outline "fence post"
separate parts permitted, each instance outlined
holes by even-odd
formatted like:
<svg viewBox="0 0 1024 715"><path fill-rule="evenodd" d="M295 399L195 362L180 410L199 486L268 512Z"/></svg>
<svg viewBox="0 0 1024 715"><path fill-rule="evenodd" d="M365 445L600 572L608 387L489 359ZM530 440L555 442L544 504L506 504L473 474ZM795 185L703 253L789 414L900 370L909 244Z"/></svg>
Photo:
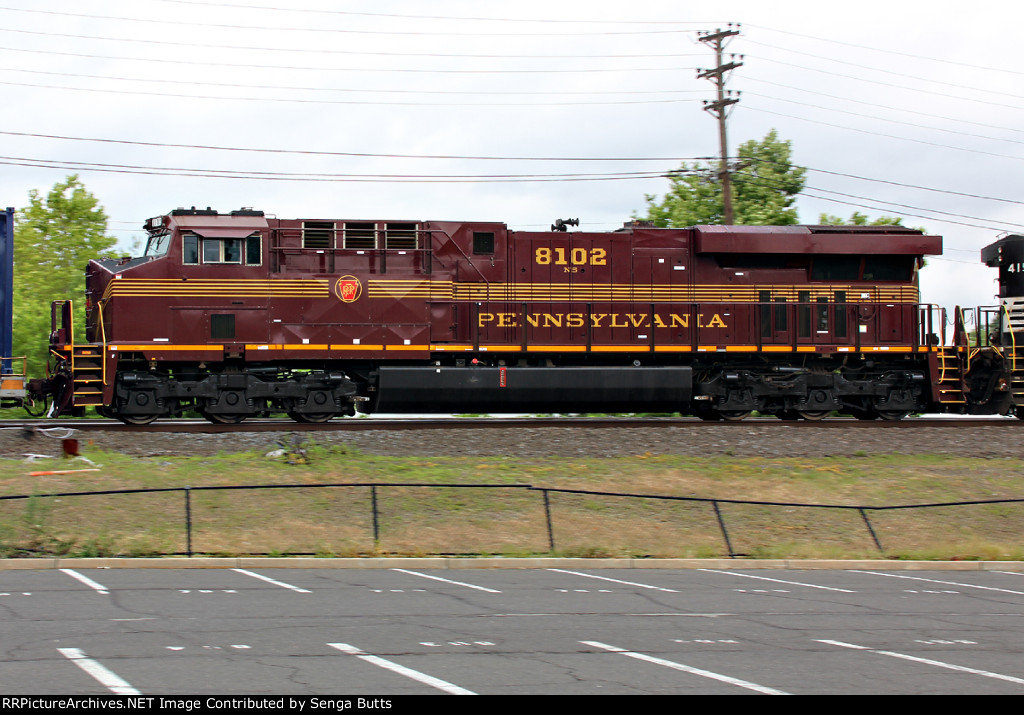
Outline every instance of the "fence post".
<svg viewBox="0 0 1024 715"><path fill-rule="evenodd" d="M379 524L378 513L377 490L375 485L371 485L371 505L372 511L373 533L374 545L376 549L379 545Z"/></svg>
<svg viewBox="0 0 1024 715"><path fill-rule="evenodd" d="M551 516L549 494L548 490L541 488L544 505L546 524L549 540L549 551L554 553L555 546Z"/></svg>
<svg viewBox="0 0 1024 715"><path fill-rule="evenodd" d="M865 508L858 508L858 509L875 544L880 553L884 551L884 550L867 516Z"/></svg>
<svg viewBox="0 0 1024 715"><path fill-rule="evenodd" d="M724 538L730 558L735 558L735 554L722 516L719 507L718 500L712 500L713 507L719 526Z"/></svg>
<svg viewBox="0 0 1024 715"><path fill-rule="evenodd" d="M191 501L190 496L191 488L188 486L184 487L185 501L186 533L187 548L186 549L187 557L191 558L193 554L192 549L192 531L191 508Z"/></svg>

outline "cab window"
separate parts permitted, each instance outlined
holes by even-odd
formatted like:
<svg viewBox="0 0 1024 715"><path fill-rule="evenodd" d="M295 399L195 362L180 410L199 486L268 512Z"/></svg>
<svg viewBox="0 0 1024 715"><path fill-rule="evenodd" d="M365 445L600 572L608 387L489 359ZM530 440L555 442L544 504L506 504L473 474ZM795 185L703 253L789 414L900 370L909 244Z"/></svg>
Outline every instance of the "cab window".
<svg viewBox="0 0 1024 715"><path fill-rule="evenodd" d="M234 238L224 239L214 239L204 238L202 242L202 255L203 263L241 263L241 239Z"/></svg>
<svg viewBox="0 0 1024 715"><path fill-rule="evenodd" d="M244 238L208 238L193 234L184 234L183 239L183 251L182 262L186 265L211 264L243 264L243 256L245 265L260 265L262 261L262 245L261 236L257 234Z"/></svg>
<svg viewBox="0 0 1024 715"><path fill-rule="evenodd" d="M161 257L167 254L171 238L171 233L166 233L152 235L148 238L146 248L143 255L149 257Z"/></svg>

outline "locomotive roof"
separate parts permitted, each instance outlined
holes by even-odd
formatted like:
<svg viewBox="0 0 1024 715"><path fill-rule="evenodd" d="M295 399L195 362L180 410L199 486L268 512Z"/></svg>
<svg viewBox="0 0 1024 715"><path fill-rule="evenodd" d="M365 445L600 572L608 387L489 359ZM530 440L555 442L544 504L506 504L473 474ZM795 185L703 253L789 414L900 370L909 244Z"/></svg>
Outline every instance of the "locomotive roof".
<svg viewBox="0 0 1024 715"><path fill-rule="evenodd" d="M696 252L706 254L797 254L942 255L942 236L923 235L919 230L897 225L881 226L771 225L704 225L675 229L656 229L635 223L617 231L693 231ZM242 237L256 231L268 229L271 224L262 211L247 209L221 214L213 210L179 209L168 214L179 227L212 238ZM461 222L417 221L423 225L485 225L485 222ZM505 225L486 221L486 225Z"/></svg>
<svg viewBox="0 0 1024 715"><path fill-rule="evenodd" d="M200 233L204 233L203 229L243 230L253 231L268 228L268 222L264 216L243 216L221 215L211 216L189 215L187 216L175 216L174 220L177 225Z"/></svg>
<svg viewBox="0 0 1024 715"><path fill-rule="evenodd" d="M730 254L734 253L757 254L789 254L810 253L814 254L921 255L942 255L942 236L924 235L918 230L900 226L829 226L805 225L771 226L729 225L694 226L696 253Z"/></svg>

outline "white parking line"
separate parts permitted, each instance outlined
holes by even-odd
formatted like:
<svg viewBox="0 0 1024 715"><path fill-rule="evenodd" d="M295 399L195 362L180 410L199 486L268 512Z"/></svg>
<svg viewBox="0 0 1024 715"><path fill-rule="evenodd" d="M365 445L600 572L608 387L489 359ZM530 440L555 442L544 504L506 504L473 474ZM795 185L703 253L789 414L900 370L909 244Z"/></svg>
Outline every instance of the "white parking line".
<svg viewBox="0 0 1024 715"><path fill-rule="evenodd" d="M1024 685L1024 679L992 672L914 656L885 650L879 650L868 647L833 640L817 639L821 643L852 649L861 650L906 660L939 667L960 672L974 674Z"/></svg>
<svg viewBox="0 0 1024 715"><path fill-rule="evenodd" d="M654 586L652 585L616 579L608 577L562 569L550 568L546 570L602 580L642 588L674 593L678 593L678 591L673 589Z"/></svg>
<svg viewBox="0 0 1024 715"><path fill-rule="evenodd" d="M455 585L463 586L469 588L484 591L490 593L501 593L501 591L463 582L456 581L428 574L397 568L391 570L407 574L414 575Z"/></svg>
<svg viewBox="0 0 1024 715"><path fill-rule="evenodd" d="M790 693L729 676L696 668L668 660L630 651L594 641L581 641L583 644L621 654L636 659L660 665L695 675L708 678L764 694L781 695L789 695Z"/></svg>
<svg viewBox="0 0 1024 715"><path fill-rule="evenodd" d="M81 649L73 648L58 648L59 652L113 693L123 695L140 695L141 693L120 677L104 666L88 657Z"/></svg>
<svg viewBox="0 0 1024 715"><path fill-rule="evenodd" d="M277 580L264 576L260 574L243 569L237 568L232 569L232 570L275 585L302 593L311 593L311 591Z"/></svg>
<svg viewBox="0 0 1024 715"><path fill-rule="evenodd" d="M59 570L86 585L94 589L101 594L109 594L109 590L104 586L72 569L61 569Z"/></svg>
<svg viewBox="0 0 1024 715"><path fill-rule="evenodd" d="M846 593L855 593L855 591L836 587L831 587L794 581L784 580L767 577L741 573L726 570L706 569L698 569L698 570L712 573L733 575L734 576L799 586Z"/></svg>
<svg viewBox="0 0 1024 715"><path fill-rule="evenodd" d="M850 573L859 573L905 579L922 581L939 584L956 586L964 588L969 588L1007 593L1017 595L1024 595L1024 592L994 587L956 582L913 576L883 572L878 572L859 570L851 570Z"/></svg>
<svg viewBox="0 0 1024 715"><path fill-rule="evenodd" d="M448 682L409 668L380 657L368 654L360 649L345 643L328 643L327 645L345 653L355 656L365 661L454 695L477 695L474 692Z"/></svg>

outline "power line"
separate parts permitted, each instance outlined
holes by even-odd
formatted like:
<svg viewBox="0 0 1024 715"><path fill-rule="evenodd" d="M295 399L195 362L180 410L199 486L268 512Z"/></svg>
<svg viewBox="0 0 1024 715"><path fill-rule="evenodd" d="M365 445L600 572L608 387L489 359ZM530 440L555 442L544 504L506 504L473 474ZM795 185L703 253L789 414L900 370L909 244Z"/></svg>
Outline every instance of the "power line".
<svg viewBox="0 0 1024 715"><path fill-rule="evenodd" d="M923 81L955 88L1005 96L1020 99L1024 99L1020 94L987 89L975 86L962 85L950 82L946 79L934 79L887 69L879 68L847 61L830 58L819 55L751 40L747 40L753 44L795 54L812 57L816 60L825 60L832 63L846 65L872 71L910 79L919 82ZM838 75L845 77L862 81L873 82L878 81L846 75ZM901 87L905 89L913 89L913 87ZM816 69L806 67L804 69Z"/></svg>
<svg viewBox="0 0 1024 715"><path fill-rule="evenodd" d="M628 162L651 161L664 162L706 161L710 158L705 156L691 157L581 157L531 156L465 155L441 155L328 151L238 147L192 144L149 142L130 140L73 136L9 131L0 130L0 135L45 139L115 144L156 148L185 149L317 156L402 159L517 161L592 162Z"/></svg>
<svg viewBox="0 0 1024 715"><path fill-rule="evenodd" d="M931 126L877 116L835 108L828 107L790 99L785 99L748 91L746 94L765 99L792 104L869 119L934 131L994 141L1001 141L1018 144L1024 144L1024 140L989 136L940 127Z"/></svg>
<svg viewBox="0 0 1024 715"><path fill-rule="evenodd" d="M896 209L883 209L902 213L899 209L909 209L915 211L925 211L942 216L968 219L974 221L992 221L992 219L977 217L899 203L866 197L811 186L804 188L853 199L870 201L887 206L896 207ZM1011 227L1015 230L1021 230L1021 225L996 220L995 223L1003 223ZM1005 230L989 226L979 226L972 224L961 224L998 231ZM903 214L931 220L943 220L917 214Z"/></svg>
<svg viewBox="0 0 1024 715"><path fill-rule="evenodd" d="M239 70L281 70L307 72L360 72L361 68L316 67L287 65L246 64L246 62L214 62L197 59L174 59L167 57L128 57L110 54L98 54L83 52L67 52L45 49L29 49L22 47L0 47L0 52L21 52L90 59L106 59L131 62L153 62L160 65L180 65L201 67L205 70L212 68L227 68ZM467 59L596 59L667 58L704 56L695 54L465 54L455 54L436 52L383 52L352 50L332 50L341 53L355 55L367 55L393 57L433 57ZM619 72L630 72L626 69Z"/></svg>
<svg viewBox="0 0 1024 715"><path fill-rule="evenodd" d="M389 106L429 106L444 107L469 106L522 107L621 105L669 104L700 101L693 99L606 100L577 101L513 102L433 102L369 100L348 99L342 100L320 99L308 99L288 97L206 95L148 91L74 87L4 81L0 81L0 85L67 91L150 96L181 99L203 99L207 100L336 105Z"/></svg>
<svg viewBox="0 0 1024 715"><path fill-rule="evenodd" d="M820 187L804 185L795 198L806 197L863 208L875 211L882 211L899 215L989 230L997 232L1022 229L1017 224L996 220L995 223L1002 223L1014 228L1009 229L954 220L941 216L948 216L957 219L967 219L973 221L994 221L989 219L899 203L826 189ZM748 178L750 180L781 188L785 185L777 178L759 174ZM767 164L789 168L798 168L818 171L807 167L798 167L791 164L752 157L748 160L755 164ZM844 200L812 193L812 191L844 197ZM872 205L857 203L859 201L873 202ZM923 211L933 215L913 213L915 211ZM691 173L698 173L700 169L693 169ZM951 250L967 250L967 249L949 249ZM856 199L852 201L846 199Z"/></svg>
<svg viewBox="0 0 1024 715"><path fill-rule="evenodd" d="M774 115L846 130L869 134L873 136L889 138L941 148L1020 161L1024 159L1024 157L1010 156L1003 153L992 152L955 146L913 138L896 136L873 131L826 122L769 110L747 104L748 109Z"/></svg>
<svg viewBox="0 0 1024 715"><path fill-rule="evenodd" d="M846 173L805 166L800 166L800 168L813 172L870 182L879 183L901 187L960 196L969 198L993 201L1020 205L1024 205L1024 201L994 197L924 186L902 182L867 177ZM791 165L759 157L752 157L748 160L755 162L787 167Z"/></svg>
<svg viewBox="0 0 1024 715"><path fill-rule="evenodd" d="M193 20L184 20L137 18L21 8L0 7L1 11L101 20L166 25L183 25L193 29L197 27L253 31L328 33L349 35L449 36L487 37L500 36L530 36L547 37L552 36L565 37L564 32L506 32L498 33L471 31L450 32L446 31L421 31L356 29L349 27L340 28L265 26L202 22ZM575 31L574 35L591 36L674 34L684 31L676 28L668 29L658 29L599 31Z"/></svg>
<svg viewBox="0 0 1024 715"><path fill-rule="evenodd" d="M152 1L199 6L209 8L231 8L266 11L298 13L308 13L347 16L358 16L394 19L475 21L486 22L511 23L572 24L612 24L616 25L641 24L676 25L707 25L716 23L701 21L634 20L636 19L616 20L595 20L582 18L567 20L552 18L502 18L475 16L445 16L389 13L371 13L339 10L307 9L291 7L272 7L256 5L229 3L210 3L193 0L154 0Z"/></svg>
<svg viewBox="0 0 1024 715"><path fill-rule="evenodd" d="M801 196L812 198L875 211L894 213L905 217L918 218L928 221L944 223L982 229L995 232L1002 232L1008 229L976 224L897 210L884 206L871 205L802 192ZM969 249L954 249L945 247L949 250L956 250L969 252ZM877 201L865 197L864 201Z"/></svg>
<svg viewBox="0 0 1024 715"><path fill-rule="evenodd" d="M0 165L111 173L243 180L325 182L390 183L497 183L611 181L662 178L667 176L667 172L630 172L599 174L458 175L342 174L327 174L249 171L174 167L153 167L134 165L85 162L0 156Z"/></svg>
<svg viewBox="0 0 1024 715"><path fill-rule="evenodd" d="M933 112L927 112L904 108L898 108L873 102L855 99L847 96L841 96L780 83L749 75L744 73L744 80L752 81L823 97L874 107L890 109L900 112L928 117L962 124L966 124L1015 133L1024 133L1024 129L996 125L959 118L938 115ZM784 100L779 101L792 101Z"/></svg>
<svg viewBox="0 0 1024 715"><path fill-rule="evenodd" d="M663 156L657 157L584 157L469 155L438 155L328 151L241 147L194 144L151 142L130 140L6 131L0 129L0 135L26 138L133 146L166 149L182 149L223 152L359 158L491 161L597 162L641 162L650 161L675 163L693 161L715 161L715 157L702 156L696 157ZM1019 205L1024 205L1024 201L995 197L864 176L807 166L801 166L808 171L863 181L970 198ZM749 160L759 163L780 164L764 158L754 157Z"/></svg>
<svg viewBox="0 0 1024 715"><path fill-rule="evenodd" d="M337 71L376 72L428 72L462 74L489 74L542 73L646 71L672 71L690 68L669 67L576 69L486 70L481 69L465 70L440 70L369 68L359 66L347 68L311 68ZM148 38L124 38L36 31L0 27L1 32L56 38L97 40L103 42L116 42L163 46L211 49L210 43L159 40ZM218 50L235 50L332 55L375 54L341 49L287 48L273 45L258 46L248 45L230 45L219 42L214 48ZM381 53L397 56L418 56L461 57L464 55L416 54ZM675 57L672 55L652 55L647 57Z"/></svg>
<svg viewBox="0 0 1024 715"><path fill-rule="evenodd" d="M918 59L988 71L994 71L1020 75L1024 72L1002 68L978 65L949 60L893 50L880 48L810 35L763 26L748 24L747 26L778 33L801 37L809 39L879 52Z"/></svg>
<svg viewBox="0 0 1024 715"><path fill-rule="evenodd" d="M333 181L456 182L555 181L586 181L665 177L669 174L664 171L639 171L556 174L337 174L325 173L220 169L206 169L191 167L173 167L143 166L135 164L110 164L64 160L0 156L0 163L21 166L33 166L40 165L44 168L70 168L121 173L140 173L179 176L205 176L213 178L232 178L313 181Z"/></svg>
<svg viewBox="0 0 1024 715"><path fill-rule="evenodd" d="M769 58L758 58L764 61L828 75L840 77L856 81L865 82L907 91L911 91L930 95L994 106L1020 110L1024 108L1002 103L966 97L909 86L895 84L843 74Z"/></svg>
<svg viewBox="0 0 1024 715"><path fill-rule="evenodd" d="M677 71L691 68L669 67L624 68L542 69L504 70L470 69L447 70L439 69L430 70L422 68L369 68L361 66L344 68L308 68L329 71L434 73L455 74L523 74L654 71ZM123 38L24 30L5 27L0 27L0 32L57 38L97 40L103 42L117 42L164 46L211 49L210 43L194 42L176 42L146 38ZM234 50L331 55L374 54L340 49L289 48L273 46L230 45L218 42L216 50ZM473 57L468 55L414 54L382 53L397 56ZM675 55L651 55L646 57L675 57Z"/></svg>
<svg viewBox="0 0 1024 715"><path fill-rule="evenodd" d="M495 59L536 60L565 59L672 59L705 56L699 53L675 53L553 54L450 53L442 52L399 52L379 50L331 49L330 54L362 56L379 56L393 58ZM348 68L232 63L174 59L161 57L129 57L60 51L47 49L2 47L0 51L29 53L121 61L195 65L206 67L218 67L320 71L353 71ZM45 35L49 33L10 30L0 27L0 31L22 32ZM238 47L234 49L270 49L257 47ZM203 44L196 44L191 46L210 47ZM95 37L87 37L86 39L106 39ZM134 41L128 39L118 40L114 41Z"/></svg>
<svg viewBox="0 0 1024 715"><path fill-rule="evenodd" d="M439 90L425 89L406 90L400 89L329 87L321 86L269 85L262 85L153 78L138 78L25 69L20 68L0 67L0 71L86 79L166 84L244 89L352 93L464 95L544 96L585 95L631 95L658 94L673 95L698 93L700 90L618 90L576 91L572 90L538 91ZM70 88L75 90L108 91L94 88ZM549 106L558 103L545 102L542 106ZM48 87L45 85L27 85L32 86ZM194 95L174 95L188 97Z"/></svg>

